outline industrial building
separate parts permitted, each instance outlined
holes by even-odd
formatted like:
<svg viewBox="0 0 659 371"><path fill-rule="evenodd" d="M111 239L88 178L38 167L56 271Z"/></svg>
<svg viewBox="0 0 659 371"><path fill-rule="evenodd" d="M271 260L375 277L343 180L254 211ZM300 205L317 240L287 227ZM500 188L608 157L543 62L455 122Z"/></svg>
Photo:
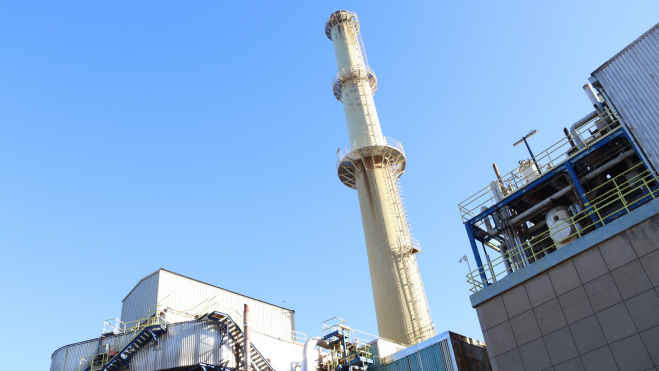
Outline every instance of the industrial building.
<svg viewBox="0 0 659 371"><path fill-rule="evenodd" d="M597 371L611 370L640 371L659 369L659 184L657 177L659 161L659 23L594 71L583 88L593 110L582 118L555 128L556 143L544 151L533 153L526 140L537 132L532 131L515 144L525 143L530 155L503 176L495 163L491 183L458 205L477 266L467 277L472 292L470 300L477 313L494 371L576 370Z"/></svg>
<svg viewBox="0 0 659 371"><path fill-rule="evenodd" d="M368 371L488 371L492 370L485 343L448 331L438 334L432 322L417 262L421 246L412 236L399 181L407 166L402 144L382 135L373 99L378 80L369 65L361 38L359 20L354 12L340 10L331 14L325 24L325 34L333 42L338 72L332 82L333 95L343 103L350 144L337 152L337 171L340 180L358 193L362 217L379 333L372 335L354 329L338 316L326 321L317 335L309 338L295 329L295 312L163 269L150 274L139 281L123 300L121 318L104 321L98 338L62 347L53 353L50 371L160 371L220 370L225 371Z"/></svg>

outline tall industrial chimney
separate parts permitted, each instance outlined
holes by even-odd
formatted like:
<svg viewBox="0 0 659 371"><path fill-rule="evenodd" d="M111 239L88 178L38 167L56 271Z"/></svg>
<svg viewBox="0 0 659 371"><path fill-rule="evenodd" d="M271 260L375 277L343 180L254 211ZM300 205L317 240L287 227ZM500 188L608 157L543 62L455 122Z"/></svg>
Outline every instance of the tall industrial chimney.
<svg viewBox="0 0 659 371"><path fill-rule="evenodd" d="M349 146L338 151L337 167L340 180L349 187L357 190L360 204L379 332L381 337L410 344L415 344L432 336L434 332L427 302L416 259L420 251L419 243L411 237L410 228L398 178L405 172L406 160L402 145L398 142L383 136L372 96L377 87L377 80L373 71L369 68L360 33L360 26L356 13L340 9L330 15L325 26L325 33L333 43L338 72L332 85L335 97L343 103L349 138Z"/></svg>

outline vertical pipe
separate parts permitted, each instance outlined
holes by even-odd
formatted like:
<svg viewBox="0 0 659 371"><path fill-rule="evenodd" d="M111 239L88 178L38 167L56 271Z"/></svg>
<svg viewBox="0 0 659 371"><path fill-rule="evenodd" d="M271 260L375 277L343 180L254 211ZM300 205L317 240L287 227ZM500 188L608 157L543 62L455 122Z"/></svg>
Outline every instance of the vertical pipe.
<svg viewBox="0 0 659 371"><path fill-rule="evenodd" d="M571 147L575 147L576 145L572 139L572 138L568 129L564 127L563 131L567 138L571 146Z"/></svg>
<svg viewBox="0 0 659 371"><path fill-rule="evenodd" d="M585 191L582 187L570 161L566 161L563 165L571 180L576 190L588 213L590 213L590 217L593 222L593 227L598 228L601 226L596 215L594 213L592 208L589 203L589 201L585 195Z"/></svg>
<svg viewBox="0 0 659 371"><path fill-rule="evenodd" d="M249 322L249 316L250 312L247 304L244 304L244 316L243 314L244 321L244 362L245 368L244 366L244 371L250 371L251 361L250 333Z"/></svg>
<svg viewBox="0 0 659 371"><path fill-rule="evenodd" d="M603 113L604 112L604 108L593 88L591 84L584 84L583 89L590 101L593 106L599 113Z"/></svg>
<svg viewBox="0 0 659 371"><path fill-rule="evenodd" d="M496 164L497 163L493 163L493 168L497 177L498 180L502 179L501 178L500 173Z"/></svg>

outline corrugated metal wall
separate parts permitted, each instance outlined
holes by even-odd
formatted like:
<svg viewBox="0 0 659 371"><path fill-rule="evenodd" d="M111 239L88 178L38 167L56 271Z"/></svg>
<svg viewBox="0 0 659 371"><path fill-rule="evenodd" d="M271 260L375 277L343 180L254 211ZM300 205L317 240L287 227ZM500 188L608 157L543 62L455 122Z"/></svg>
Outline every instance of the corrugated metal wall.
<svg viewBox="0 0 659 371"><path fill-rule="evenodd" d="M659 23L649 31L597 70L592 75L597 77L609 99L643 150L655 170L659 170L659 31Z"/></svg>
<svg viewBox="0 0 659 371"><path fill-rule="evenodd" d="M457 371L454 367L451 352L451 347L448 338L437 343L413 353L405 357L385 365L377 364L377 371Z"/></svg>
<svg viewBox="0 0 659 371"><path fill-rule="evenodd" d="M242 324L242 312L244 304L250 305L251 321L253 330L281 339L291 340L294 328L293 311L263 302L194 280L162 269L159 275L160 279L158 291L158 300L162 300L169 295L167 306L180 310L189 309L207 299L215 298L230 316L238 323Z"/></svg>
<svg viewBox="0 0 659 371"><path fill-rule="evenodd" d="M233 343L229 342L220 348L220 323L213 321L191 321L171 324L167 327L167 332L159 337L159 344L151 341L131 358L130 365L130 371L150 371L167 369L177 367L190 367L200 363L218 364L222 361L229 360L229 367L235 366L235 358L233 352ZM279 370L289 370L291 361L301 361L302 349L302 344L279 340L265 335L254 333L252 343L264 357L270 359L272 366ZM50 371L79 371L80 358L98 353L99 340L96 339L61 348L53 354ZM102 344L111 344L117 341L120 337L108 337L103 339Z"/></svg>
<svg viewBox="0 0 659 371"><path fill-rule="evenodd" d="M126 297L123 301L122 306L121 321L126 322L135 321L141 319L148 311L150 307L157 304L159 275L161 271L158 271L142 279L130 293Z"/></svg>
<svg viewBox="0 0 659 371"><path fill-rule="evenodd" d="M236 322L242 325L242 313L244 304L250 305L252 326L253 330L278 338L286 340L292 340L294 327L294 312L289 310L235 293L171 272L162 269L157 272L143 279L123 301L121 320L125 322L141 319L151 306L161 302L166 306L182 312L192 309L203 301L212 298L220 305L219 309L230 315ZM172 314L167 316L168 321L175 322L177 317ZM181 319L188 320L185 316L180 316Z"/></svg>
<svg viewBox="0 0 659 371"><path fill-rule="evenodd" d="M81 358L98 353L99 345L99 338L74 344L61 348L54 353L51 360L51 366L50 371L78 371Z"/></svg>
<svg viewBox="0 0 659 371"><path fill-rule="evenodd" d="M448 360L449 367L446 367L444 360L447 356L442 355L442 351L439 343L429 347L421 350L419 353L423 365L431 370L435 370L444 371L453 370L452 363L451 358L450 360L450 356ZM444 344L445 346L448 344Z"/></svg>

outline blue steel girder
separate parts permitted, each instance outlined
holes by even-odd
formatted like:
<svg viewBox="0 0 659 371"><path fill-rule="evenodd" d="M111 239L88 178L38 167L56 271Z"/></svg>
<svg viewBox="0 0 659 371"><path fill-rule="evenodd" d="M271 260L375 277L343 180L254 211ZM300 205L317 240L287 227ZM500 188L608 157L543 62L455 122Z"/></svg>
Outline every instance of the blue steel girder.
<svg viewBox="0 0 659 371"><path fill-rule="evenodd" d="M637 155L640 151L624 129L620 126L605 138L578 154L562 163L555 168L542 174L539 178L519 189L509 196L500 202L473 217L464 223L467 231L468 236L474 257L479 268L479 273L485 285L489 285L484 271L481 267L483 266L479 251L475 241L483 242L487 241L477 231L484 231L474 224L504 207L508 207L537 186L545 182L559 173L566 172L579 192L578 196L584 201L584 191L574 171L574 164L578 162L595 151L615 140L622 138L626 138Z"/></svg>
<svg viewBox="0 0 659 371"><path fill-rule="evenodd" d="M479 221L485 217L492 214L496 211L505 206L507 206L538 185L544 182L556 174L562 171L565 171L565 164L568 163L572 165L613 140L622 137L627 138L632 146L633 146L633 143L625 132L619 128L603 140L593 145L593 146L577 155L565 161L555 168L545 173L539 178L519 189L509 196L500 202L468 220L466 224L473 224ZM638 153L638 149L634 146L634 150Z"/></svg>

